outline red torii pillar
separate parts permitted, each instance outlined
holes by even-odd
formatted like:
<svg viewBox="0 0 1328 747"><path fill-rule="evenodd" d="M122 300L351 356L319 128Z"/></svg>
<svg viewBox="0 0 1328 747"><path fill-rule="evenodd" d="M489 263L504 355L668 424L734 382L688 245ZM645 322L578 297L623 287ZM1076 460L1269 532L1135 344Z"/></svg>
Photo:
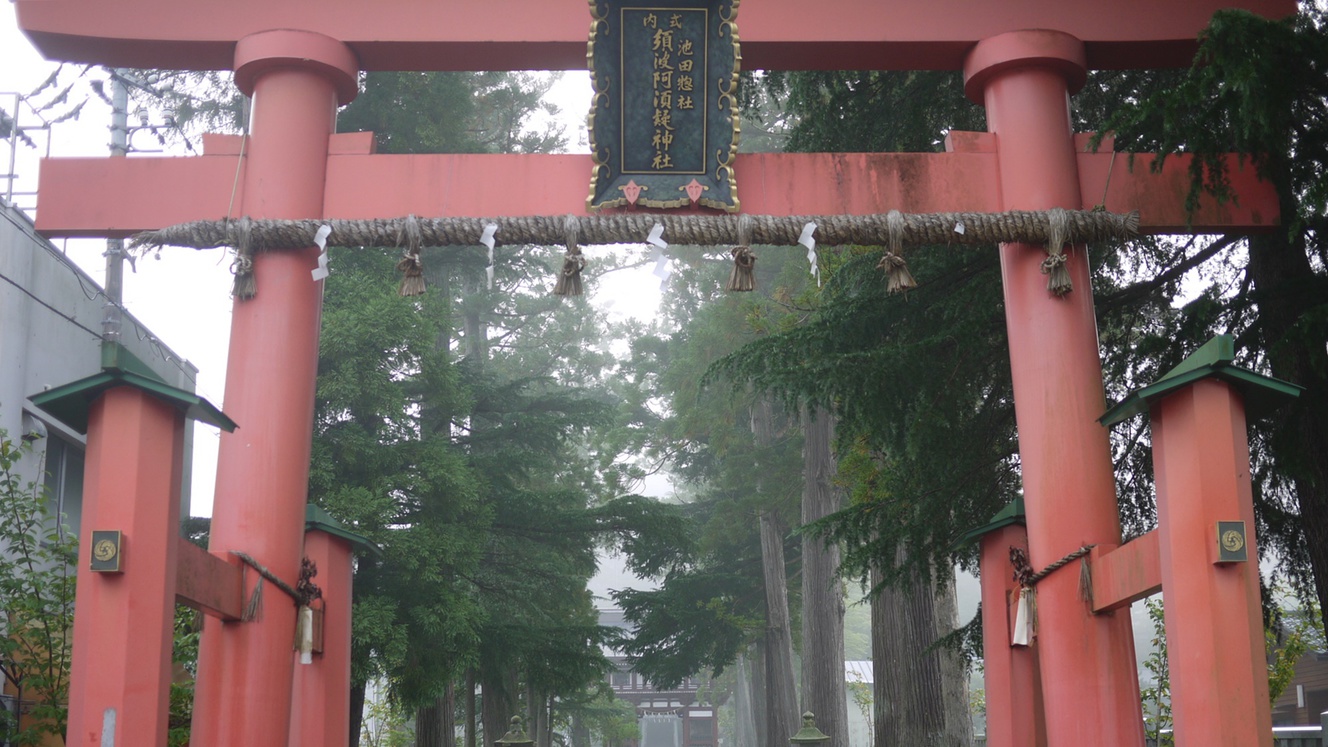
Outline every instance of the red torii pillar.
<svg viewBox="0 0 1328 747"><path fill-rule="evenodd" d="M293 586L300 569L311 443L322 290L322 282L311 277L320 250L314 247L300 251L255 253L256 297L235 302L224 401L244 428L221 439L210 548L215 554L242 549ZM253 100L252 124L244 172L241 214L257 218L315 218L323 216L324 177L337 106L351 100L357 91L357 64L353 53L340 42L305 31L270 31L240 39L235 52L235 81ZM203 747L235 745L285 747L290 727L296 607L278 594L269 593L259 625L207 618L201 643L191 743Z"/></svg>
<svg viewBox="0 0 1328 747"><path fill-rule="evenodd" d="M1000 248L1003 285L1031 564L1040 569L1082 546L1120 544L1121 538L1108 434L1095 420L1106 409L1087 254L1081 246L1067 252L1073 291L1061 298L1048 291L1040 266L1047 255L1041 247L1011 243ZM1082 206L1068 94L1082 86L1087 74L1083 42L1057 31L1018 31L983 40L968 55L964 70L968 97L985 105L989 130L995 134L1003 209L1027 210ZM1064 573L1048 575L1038 586L1038 652L1049 745L1089 744L1119 745L1142 744L1144 735L1129 614L1096 615L1079 596L1077 575Z"/></svg>

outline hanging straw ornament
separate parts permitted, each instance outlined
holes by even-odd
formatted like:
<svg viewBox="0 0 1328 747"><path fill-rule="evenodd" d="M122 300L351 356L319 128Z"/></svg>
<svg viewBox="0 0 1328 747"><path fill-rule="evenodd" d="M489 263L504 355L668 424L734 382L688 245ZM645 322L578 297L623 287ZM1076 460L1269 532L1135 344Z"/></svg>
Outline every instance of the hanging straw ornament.
<svg viewBox="0 0 1328 747"><path fill-rule="evenodd" d="M1064 253L1064 247L1069 235L1069 214L1063 208L1052 208L1047 211L1048 225L1046 250L1048 255L1041 265L1041 272L1048 276L1047 290L1061 298L1072 290L1072 282L1066 265L1067 257Z"/></svg>
<svg viewBox="0 0 1328 747"><path fill-rule="evenodd" d="M886 215L887 229L887 249L876 267L886 272L886 289L889 294L899 293L917 287L917 283L911 274L902 255L902 248L906 226L904 217L899 211L893 210Z"/></svg>
<svg viewBox="0 0 1328 747"><path fill-rule="evenodd" d="M420 246L422 242L422 235L418 219L412 213L403 221L397 233L397 245L402 246L404 242L403 258L397 263L397 271L404 273L399 287L399 295L403 297L419 296L425 294L426 286L420 253Z"/></svg>
<svg viewBox="0 0 1328 747"><path fill-rule="evenodd" d="M1011 646L1030 646L1036 636L1036 612L1035 577L1026 551L1019 547L1011 546L1008 551L1013 571L1013 580L1019 585L1015 621L1012 632Z"/></svg>
<svg viewBox="0 0 1328 747"><path fill-rule="evenodd" d="M248 300L254 298L256 294L256 283L254 275L252 224L248 217L241 217L237 223L237 234L235 256L231 269L234 275L232 295L235 299Z"/></svg>
<svg viewBox="0 0 1328 747"><path fill-rule="evenodd" d="M579 222L575 215L568 215L564 223L565 243L566 249L562 268L559 274L553 293L559 296L582 296L583 289L581 273L585 267L586 262L578 244L579 232Z"/></svg>
<svg viewBox="0 0 1328 747"><path fill-rule="evenodd" d="M734 263L727 286L727 290L733 292L750 292L755 290L756 286L754 274L754 269L757 258L750 247L753 221L750 215L743 214L738 217L738 245L730 250Z"/></svg>

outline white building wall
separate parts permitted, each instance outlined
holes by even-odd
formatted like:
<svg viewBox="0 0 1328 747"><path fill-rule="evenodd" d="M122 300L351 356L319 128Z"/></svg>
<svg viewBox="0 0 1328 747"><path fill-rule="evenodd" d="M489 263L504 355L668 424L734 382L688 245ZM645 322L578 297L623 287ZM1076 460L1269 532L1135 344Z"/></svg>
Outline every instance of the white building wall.
<svg viewBox="0 0 1328 747"><path fill-rule="evenodd" d="M63 427L31 403L29 396L94 374L101 370L101 329L106 300L101 287L46 240L37 235L27 215L0 200L0 426L14 439L33 429L46 430L48 437L59 437L81 450L86 438ZM194 391L197 369L154 339L143 325L124 311L120 343L172 386ZM182 489L183 515L188 515L193 423L186 430L185 471ZM23 479L40 482L37 461L43 456L47 440L37 440L35 454L22 464Z"/></svg>

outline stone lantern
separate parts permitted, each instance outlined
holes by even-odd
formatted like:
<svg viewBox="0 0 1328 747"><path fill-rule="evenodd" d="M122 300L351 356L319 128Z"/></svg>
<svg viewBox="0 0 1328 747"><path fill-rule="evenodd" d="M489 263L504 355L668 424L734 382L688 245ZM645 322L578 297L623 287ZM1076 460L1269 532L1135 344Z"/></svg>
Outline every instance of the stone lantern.
<svg viewBox="0 0 1328 747"><path fill-rule="evenodd" d="M790 743L794 745L821 745L830 741L831 737L823 733L816 727L813 713L809 711L803 714L802 718L803 724L800 730L790 738Z"/></svg>

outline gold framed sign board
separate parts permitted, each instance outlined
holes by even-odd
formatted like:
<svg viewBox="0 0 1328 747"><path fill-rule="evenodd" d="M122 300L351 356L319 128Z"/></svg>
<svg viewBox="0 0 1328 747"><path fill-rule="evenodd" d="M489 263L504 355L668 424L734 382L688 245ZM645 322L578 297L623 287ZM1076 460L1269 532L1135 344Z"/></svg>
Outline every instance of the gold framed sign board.
<svg viewBox="0 0 1328 747"><path fill-rule="evenodd" d="M733 164L737 151L739 131L737 88L741 60L736 20L739 0L590 0L591 22L588 57L594 91L589 121L593 167L588 206L591 210L631 205L658 208L674 208L698 205L734 212L739 208Z"/></svg>

